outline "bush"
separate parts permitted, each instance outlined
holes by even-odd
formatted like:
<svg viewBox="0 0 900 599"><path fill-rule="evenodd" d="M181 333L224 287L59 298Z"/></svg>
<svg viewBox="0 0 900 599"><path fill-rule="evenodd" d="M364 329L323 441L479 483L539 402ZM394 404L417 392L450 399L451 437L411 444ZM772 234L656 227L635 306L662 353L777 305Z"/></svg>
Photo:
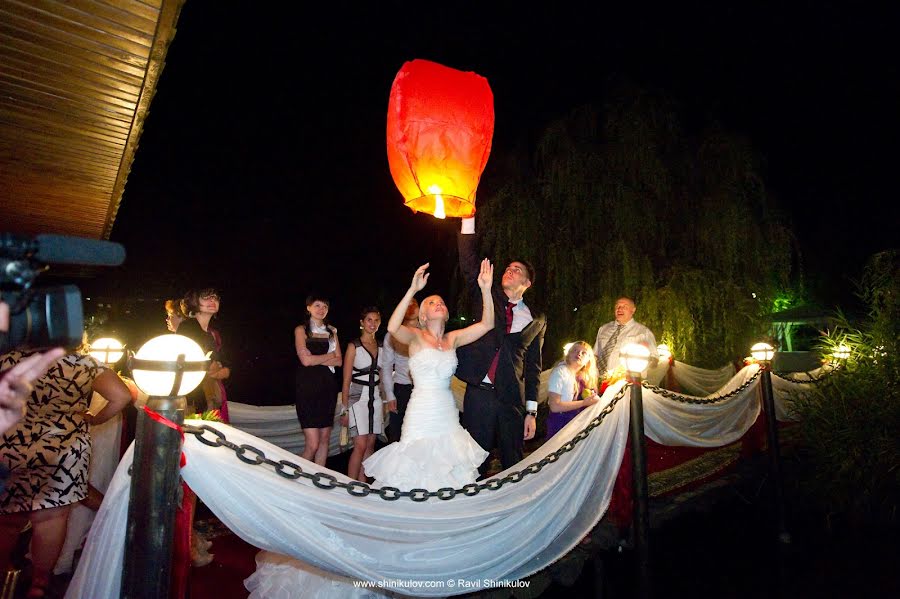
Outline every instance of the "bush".
<svg viewBox="0 0 900 599"><path fill-rule="evenodd" d="M867 265L857 293L869 309L867 320L856 328L842 314L838 315L839 325L822 341L823 354L830 355L839 344L851 348L850 357L843 367L820 383L812 393L795 399L795 408L801 420L801 428L811 468L804 484L812 499L831 517L836 515L847 516L854 523L897 521L900 496L900 362L898 335L900 323L900 270L897 251L876 254Z"/></svg>

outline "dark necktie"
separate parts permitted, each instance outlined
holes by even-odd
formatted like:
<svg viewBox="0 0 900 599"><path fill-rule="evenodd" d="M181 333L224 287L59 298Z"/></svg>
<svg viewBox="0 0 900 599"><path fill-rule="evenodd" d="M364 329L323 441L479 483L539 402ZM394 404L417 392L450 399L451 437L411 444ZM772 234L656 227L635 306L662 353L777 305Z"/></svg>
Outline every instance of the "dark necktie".
<svg viewBox="0 0 900 599"><path fill-rule="evenodd" d="M615 330L610 338L603 347L601 353L598 363L598 366L602 371L611 370L607 363L610 356L615 346L621 331L625 326L617 323Z"/></svg>
<svg viewBox="0 0 900 599"><path fill-rule="evenodd" d="M505 330L507 334L511 331L513 320L513 309L516 304L511 302L507 302L506 309L506 325ZM499 349L495 355L489 369L487 375L492 384L494 383L499 359Z"/></svg>

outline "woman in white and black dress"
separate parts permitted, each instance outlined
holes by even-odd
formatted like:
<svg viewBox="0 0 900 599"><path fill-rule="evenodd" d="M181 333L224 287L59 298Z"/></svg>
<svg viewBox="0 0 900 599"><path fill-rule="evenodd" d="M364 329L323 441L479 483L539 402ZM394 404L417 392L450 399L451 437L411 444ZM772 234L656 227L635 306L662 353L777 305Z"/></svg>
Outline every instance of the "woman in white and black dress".
<svg viewBox="0 0 900 599"><path fill-rule="evenodd" d="M344 357L342 399L345 411L342 417L342 424L349 426L350 434L353 439L353 448L348 464L348 476L359 481L366 482L366 476L361 463L374 452L376 436L384 432L384 424L380 372L383 359L380 344L375 335L381 324L381 313L375 306L363 309L360 316L361 336L349 343Z"/></svg>

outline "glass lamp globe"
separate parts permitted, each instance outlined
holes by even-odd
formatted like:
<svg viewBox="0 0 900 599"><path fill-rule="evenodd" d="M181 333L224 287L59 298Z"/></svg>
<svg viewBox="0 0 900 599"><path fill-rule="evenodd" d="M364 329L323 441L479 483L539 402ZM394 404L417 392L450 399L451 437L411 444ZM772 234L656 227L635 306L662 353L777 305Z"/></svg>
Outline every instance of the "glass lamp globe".
<svg viewBox="0 0 900 599"><path fill-rule="evenodd" d="M650 349L640 344L632 343L626 345L620 352L621 362L624 364L627 371L633 373L639 373L646 369L649 363L650 353Z"/></svg>
<svg viewBox="0 0 900 599"><path fill-rule="evenodd" d="M758 361L771 361L774 355L774 349L772 345L764 342L754 344L751 348L751 356Z"/></svg>
<svg viewBox="0 0 900 599"><path fill-rule="evenodd" d="M124 353L124 347L122 343L116 339L104 337L97 339L90 344L90 350L89 354L100 362L109 365L117 363L122 357Z"/></svg>
<svg viewBox="0 0 900 599"><path fill-rule="evenodd" d="M204 378L208 365L208 360L200 346L194 341L184 336L173 334L166 334L151 339L140 348L135 356L136 364L132 371L134 380L138 387L148 395L160 397L173 396L184 396L196 388ZM179 388L173 394L173 387L177 370L176 359L183 353L185 367Z"/></svg>

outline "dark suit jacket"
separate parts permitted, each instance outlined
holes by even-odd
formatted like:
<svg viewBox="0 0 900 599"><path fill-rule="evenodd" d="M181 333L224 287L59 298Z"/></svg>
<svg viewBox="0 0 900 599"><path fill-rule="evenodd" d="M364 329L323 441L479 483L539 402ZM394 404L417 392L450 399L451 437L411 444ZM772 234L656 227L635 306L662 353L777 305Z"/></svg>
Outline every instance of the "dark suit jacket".
<svg viewBox="0 0 900 599"><path fill-rule="evenodd" d="M508 300L496 276L492 287L495 315L495 328L473 343L460 347L457 351L459 363L455 376L468 384L477 384L483 381L498 349L500 351L495 382L498 397L501 401L524 407L524 401L538 401L542 360L541 354L546 326L546 317L532 310L533 321L518 333L506 334L505 307ZM458 243L460 267L468 290L473 300L474 317L479 317L483 308L480 290L477 283L477 277L480 270L480 260L476 252L477 237L472 234L458 234Z"/></svg>

